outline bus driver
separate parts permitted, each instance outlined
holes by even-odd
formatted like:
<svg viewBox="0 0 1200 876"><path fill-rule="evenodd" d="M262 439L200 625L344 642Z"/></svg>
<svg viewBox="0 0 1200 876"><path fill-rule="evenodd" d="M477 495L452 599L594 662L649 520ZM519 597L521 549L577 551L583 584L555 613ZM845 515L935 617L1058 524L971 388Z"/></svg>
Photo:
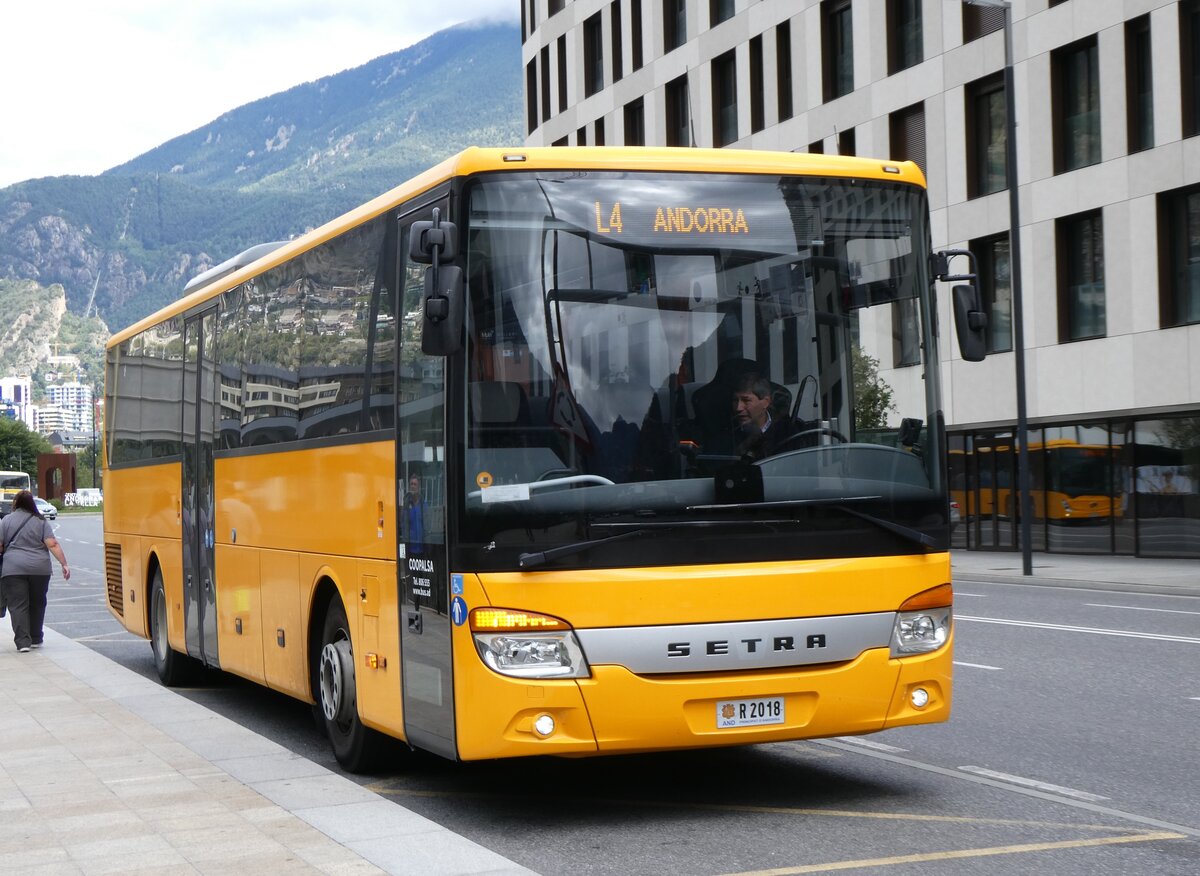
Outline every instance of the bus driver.
<svg viewBox="0 0 1200 876"><path fill-rule="evenodd" d="M738 435L735 453L741 458L761 459L776 452L793 434L792 425L786 417L774 418L771 412L774 391L770 381L757 372L748 372L741 377L735 387L733 399L733 414Z"/></svg>

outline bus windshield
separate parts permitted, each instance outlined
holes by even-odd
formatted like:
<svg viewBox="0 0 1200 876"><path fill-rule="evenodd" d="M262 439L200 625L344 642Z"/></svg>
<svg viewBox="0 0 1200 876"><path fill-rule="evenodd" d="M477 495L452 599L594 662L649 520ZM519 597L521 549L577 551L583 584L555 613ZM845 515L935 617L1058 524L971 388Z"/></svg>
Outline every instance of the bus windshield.
<svg viewBox="0 0 1200 876"><path fill-rule="evenodd" d="M532 553L558 549L565 562L602 567L637 556L646 562L685 563L718 557L717 536L736 533L757 559L921 552L948 543L937 373L924 193L914 186L859 180L768 176L611 173L541 173L485 176L468 187L465 223L469 301L463 491L457 498L466 561L478 567L509 568L525 565ZM586 551L589 543L629 535L619 548Z"/></svg>

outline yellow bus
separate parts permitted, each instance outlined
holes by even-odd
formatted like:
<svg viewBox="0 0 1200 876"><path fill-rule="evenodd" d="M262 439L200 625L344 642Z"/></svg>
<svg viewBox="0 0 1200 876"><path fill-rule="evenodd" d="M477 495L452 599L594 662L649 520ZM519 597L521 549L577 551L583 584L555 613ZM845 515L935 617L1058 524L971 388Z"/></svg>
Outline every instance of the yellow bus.
<svg viewBox="0 0 1200 876"><path fill-rule="evenodd" d="M31 477L26 471L0 471L0 517L11 512L14 498L21 490L31 490Z"/></svg>
<svg viewBox="0 0 1200 876"><path fill-rule="evenodd" d="M1083 523L1105 523L1114 518L1123 519L1126 498L1118 473L1118 448L1106 444L1082 443L1069 437L1029 442L1032 520L1060 524ZM1010 436L999 439L977 439L971 451L951 450L949 456L951 499L959 505L968 520L1002 517L1011 520L1018 520L1017 454Z"/></svg>
<svg viewBox="0 0 1200 876"><path fill-rule="evenodd" d="M149 639L162 682L179 685L197 665L219 668L313 704L344 769L370 769L391 737L452 759L628 753L856 734L948 719L951 703L952 596L934 290L949 261L930 258L925 180L913 163L725 149L584 148L469 149L324 226L284 244L264 244L194 279L180 300L113 336L107 348L104 516L108 607L127 629ZM872 347L901 323L925 352L921 362L889 377L900 401L890 442L856 435L853 345ZM734 395L747 386L770 418L772 447L737 420Z"/></svg>

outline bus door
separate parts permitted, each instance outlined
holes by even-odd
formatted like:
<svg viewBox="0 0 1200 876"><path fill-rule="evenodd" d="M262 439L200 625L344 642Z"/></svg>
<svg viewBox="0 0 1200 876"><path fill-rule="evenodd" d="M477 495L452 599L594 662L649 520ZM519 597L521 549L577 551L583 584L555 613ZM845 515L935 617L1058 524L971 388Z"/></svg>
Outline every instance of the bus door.
<svg viewBox="0 0 1200 876"><path fill-rule="evenodd" d="M1018 525L1016 510L1019 506L1017 499L1016 453L1012 433L979 434L975 436L975 469L976 546L985 549L1016 549Z"/></svg>
<svg viewBox="0 0 1200 876"><path fill-rule="evenodd" d="M397 440L398 552L404 732L409 743L453 759L457 758L453 693L451 628L464 622L466 607L460 593L451 593L446 540L445 370L448 359L422 353L420 332L400 333L397 379ZM400 219L400 314L422 313L426 265L412 262L409 257L409 230L413 221L431 221L433 204ZM439 202L442 217L446 215L446 202Z"/></svg>
<svg viewBox="0 0 1200 876"><path fill-rule="evenodd" d="M207 665L218 666L214 574L213 463L215 411L214 398L215 374L212 352L217 312L215 308L184 320L184 375L182 431L183 454L181 496L183 563L184 616L187 653Z"/></svg>

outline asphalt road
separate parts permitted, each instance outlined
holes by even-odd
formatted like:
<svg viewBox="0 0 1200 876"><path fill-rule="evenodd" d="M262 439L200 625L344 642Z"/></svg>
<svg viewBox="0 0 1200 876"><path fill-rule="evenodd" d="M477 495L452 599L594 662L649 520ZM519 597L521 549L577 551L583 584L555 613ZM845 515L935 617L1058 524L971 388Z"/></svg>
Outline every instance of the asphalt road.
<svg viewBox="0 0 1200 876"><path fill-rule="evenodd" d="M1196 874L1200 866L1200 598L1006 584L969 584L956 588L956 670L954 718L945 725L903 729L869 736L712 751L574 760L543 759L467 764L399 752L395 771L357 779L388 798L542 874L782 874L837 871L896 874L1095 874L1114 873ZM76 574L72 582L52 581L48 625L136 671L155 678L148 643L124 632L104 607L102 535L99 516L62 518L57 529ZM200 686L179 692L332 769L337 767L306 706L223 674L211 673Z"/></svg>

